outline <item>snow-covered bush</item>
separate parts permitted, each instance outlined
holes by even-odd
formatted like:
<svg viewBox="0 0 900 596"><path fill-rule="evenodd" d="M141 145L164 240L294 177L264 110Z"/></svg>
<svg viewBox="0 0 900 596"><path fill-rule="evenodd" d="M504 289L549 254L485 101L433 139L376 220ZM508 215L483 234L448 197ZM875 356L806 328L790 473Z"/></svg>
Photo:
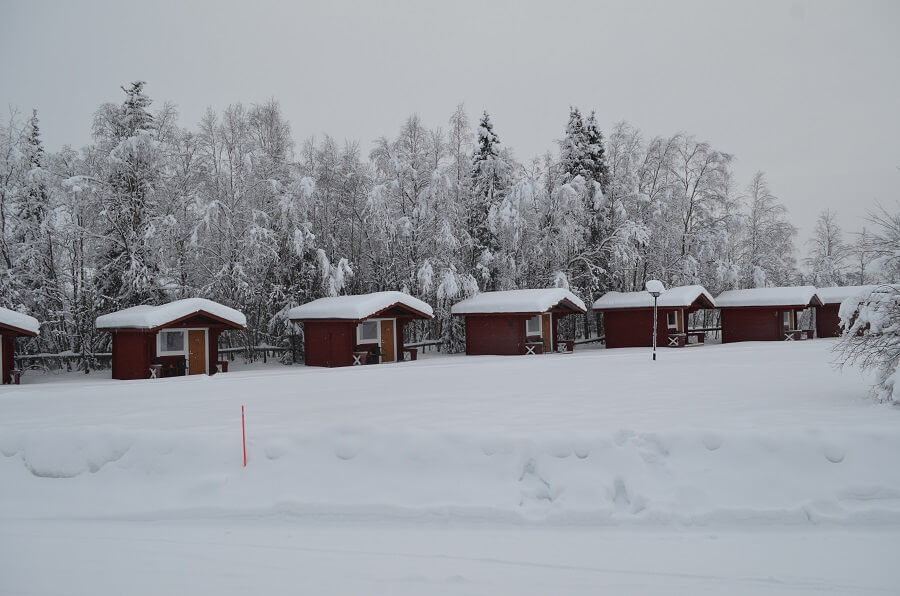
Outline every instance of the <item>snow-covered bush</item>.
<svg viewBox="0 0 900 596"><path fill-rule="evenodd" d="M898 383L898 364L900 364L900 286L880 286L868 295L863 297L849 298L842 303L839 312L842 326L844 330L841 342L835 348L840 354L840 365L857 364L864 370L872 371L876 374L875 394L880 401L900 403L900 383Z"/></svg>

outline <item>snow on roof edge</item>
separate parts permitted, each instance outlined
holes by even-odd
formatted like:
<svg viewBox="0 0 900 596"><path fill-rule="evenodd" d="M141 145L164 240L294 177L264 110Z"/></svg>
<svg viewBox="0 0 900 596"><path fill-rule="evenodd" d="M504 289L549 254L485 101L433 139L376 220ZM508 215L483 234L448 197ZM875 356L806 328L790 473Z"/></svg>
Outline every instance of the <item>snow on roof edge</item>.
<svg viewBox="0 0 900 596"><path fill-rule="evenodd" d="M592 306L592 310L614 310L653 307L654 303L652 296L646 291L639 291L635 292L608 292L596 300ZM670 308L689 307L701 297L705 297L715 308L717 302L708 291L701 285L689 285L672 287L662 293L658 298L657 305L662 308Z"/></svg>
<svg viewBox="0 0 900 596"><path fill-rule="evenodd" d="M188 298L167 303L159 306L141 305L106 314L97 318L95 323L96 329L153 329L194 314L203 312L242 328L246 327L246 316L241 312L216 302L202 298Z"/></svg>
<svg viewBox="0 0 900 596"><path fill-rule="evenodd" d="M434 315L432 307L423 301L403 292L395 291L384 291L366 294L329 297L322 298L291 308L288 312L288 319L293 320L316 320L321 319L362 320L370 317L395 305L400 305L424 315L432 319Z"/></svg>
<svg viewBox="0 0 900 596"><path fill-rule="evenodd" d="M817 289L813 286L790 286L786 287L773 287L730 290L725 291L715 298L718 308L732 308L766 306L786 306L807 307L821 301L817 294Z"/></svg>
<svg viewBox="0 0 900 596"><path fill-rule="evenodd" d="M0 325L2 325L20 330L30 334L39 335L40 322L34 317L20 312L0 307Z"/></svg>
<svg viewBox="0 0 900 596"><path fill-rule="evenodd" d="M588 311L583 301L568 290L561 288L547 288L545 289L527 289L490 292L484 292L454 304L451 309L452 315L483 314L530 313L543 313L562 302L567 301L583 313Z"/></svg>

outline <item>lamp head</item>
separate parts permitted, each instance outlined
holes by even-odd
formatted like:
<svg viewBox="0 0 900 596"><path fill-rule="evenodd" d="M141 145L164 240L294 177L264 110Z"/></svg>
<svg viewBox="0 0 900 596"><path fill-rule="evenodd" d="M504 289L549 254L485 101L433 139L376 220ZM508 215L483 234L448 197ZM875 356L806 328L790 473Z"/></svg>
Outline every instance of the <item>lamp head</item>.
<svg viewBox="0 0 900 596"><path fill-rule="evenodd" d="M658 280L651 280L646 283L646 289L649 294L655 298L658 298L665 290L665 286Z"/></svg>

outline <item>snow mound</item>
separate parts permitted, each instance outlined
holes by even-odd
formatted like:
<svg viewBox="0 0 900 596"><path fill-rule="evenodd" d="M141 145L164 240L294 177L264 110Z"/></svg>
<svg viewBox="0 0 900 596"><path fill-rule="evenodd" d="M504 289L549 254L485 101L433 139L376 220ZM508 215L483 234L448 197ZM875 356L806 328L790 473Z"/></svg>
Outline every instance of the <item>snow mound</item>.
<svg viewBox="0 0 900 596"><path fill-rule="evenodd" d="M529 289L488 292L482 293L453 305L451 312L455 315L478 314L513 313L542 313L562 303L567 302L569 307L582 313L587 312L584 302L568 290L561 288L551 288L549 289Z"/></svg>
<svg viewBox="0 0 900 596"><path fill-rule="evenodd" d="M213 301L201 298L190 298L176 301L159 306L141 305L121 310L98 317L95 324L98 329L153 329L184 318L200 313L205 313L224 320L242 328L246 325L246 319L243 313Z"/></svg>
<svg viewBox="0 0 900 596"><path fill-rule="evenodd" d="M4 308L0 307L0 326L8 327L36 335L39 333L39 323L37 319L28 315Z"/></svg>
<svg viewBox="0 0 900 596"><path fill-rule="evenodd" d="M331 319L362 320L373 316L396 305L404 306L424 315L429 318L433 317L433 310L428 304L403 292L390 291L359 295L328 297L318 299L303 305L292 308L288 313L288 319L295 320Z"/></svg>

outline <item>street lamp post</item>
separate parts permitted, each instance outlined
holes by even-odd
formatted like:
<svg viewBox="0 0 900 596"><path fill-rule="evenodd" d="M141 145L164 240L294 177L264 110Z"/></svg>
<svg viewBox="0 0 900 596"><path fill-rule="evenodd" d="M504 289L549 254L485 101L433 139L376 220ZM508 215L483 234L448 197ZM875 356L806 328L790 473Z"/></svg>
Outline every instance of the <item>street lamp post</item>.
<svg viewBox="0 0 900 596"><path fill-rule="evenodd" d="M653 333L652 342L653 350L652 357L653 361L656 361L657 332L658 314L657 304L658 302L658 298L665 290L664 285L659 280L651 280L646 283L646 289L653 298L654 300L653 323Z"/></svg>

